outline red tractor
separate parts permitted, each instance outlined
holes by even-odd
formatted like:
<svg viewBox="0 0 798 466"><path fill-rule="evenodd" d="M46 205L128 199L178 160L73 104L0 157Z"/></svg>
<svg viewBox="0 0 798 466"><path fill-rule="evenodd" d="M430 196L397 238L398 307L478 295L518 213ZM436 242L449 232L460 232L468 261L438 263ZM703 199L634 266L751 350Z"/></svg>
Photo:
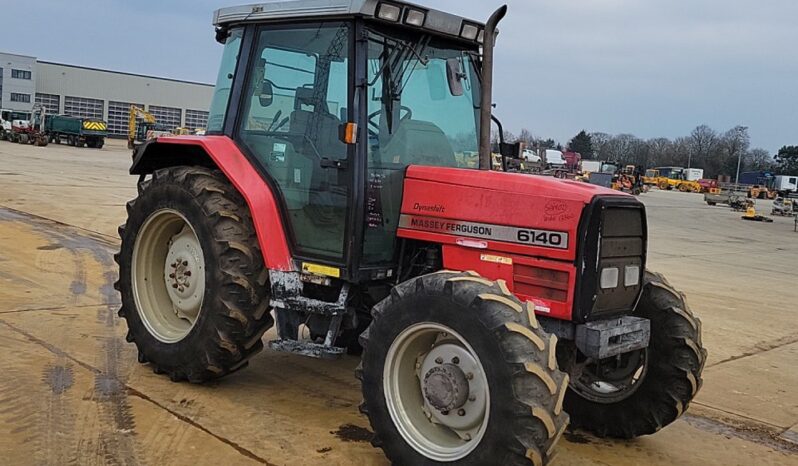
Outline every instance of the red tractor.
<svg viewBox="0 0 798 466"><path fill-rule="evenodd" d="M363 351L356 375L362 382L363 410L386 457L397 464L547 464L568 423L603 436L627 438L654 433L680 416L698 391L706 355L701 343L701 323L663 276L645 271L647 234L644 206L632 196L583 183L491 170L490 141L493 43L504 6L485 23L394 0L289 0L281 2L221 9L215 13L216 39L225 46L205 137L160 137L135 148L131 173L139 176L138 197L128 203L119 255L121 308L140 361L176 381L202 382L236 372L263 348L262 335L275 324L278 338L268 344L274 350L324 358ZM505 155L519 148L502 144Z"/></svg>

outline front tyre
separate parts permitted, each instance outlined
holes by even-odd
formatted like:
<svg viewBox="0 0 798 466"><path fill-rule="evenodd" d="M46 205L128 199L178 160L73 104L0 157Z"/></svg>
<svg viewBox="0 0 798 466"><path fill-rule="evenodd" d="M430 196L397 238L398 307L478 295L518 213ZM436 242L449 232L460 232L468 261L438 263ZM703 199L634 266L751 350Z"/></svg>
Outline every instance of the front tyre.
<svg viewBox="0 0 798 466"><path fill-rule="evenodd" d="M120 278L116 285L123 299L119 315L127 320L128 329L127 340L137 345L140 363L150 362L155 372L168 374L172 380L198 382L222 376L245 366L249 358L263 348L261 336L274 323L268 308L269 302L267 276L248 209L236 190L219 172L197 167L175 167L156 171L151 179L139 183L139 196L127 204L128 220L120 229L121 251L115 257L120 267Z"/></svg>
<svg viewBox="0 0 798 466"><path fill-rule="evenodd" d="M519 302L502 282L493 282L472 274L445 271L415 278L395 287L387 298L373 308L373 322L360 338L364 349L357 375L361 380L364 402L361 409L368 417L375 434L374 444L381 447L393 464L414 465L449 463L467 465L500 464L547 464L568 422L562 403L569 377L557 369L555 350L557 338L541 330L531 307Z"/></svg>
<svg viewBox="0 0 798 466"><path fill-rule="evenodd" d="M650 319L651 336L648 348L588 364L582 370L580 376L573 378L565 398L565 409L570 414L573 426L590 431L601 437L630 438L654 433L677 419L687 408L702 384L701 377L707 354L702 345L700 320L692 314L682 294L675 290L661 274L646 272L643 293L634 315Z"/></svg>

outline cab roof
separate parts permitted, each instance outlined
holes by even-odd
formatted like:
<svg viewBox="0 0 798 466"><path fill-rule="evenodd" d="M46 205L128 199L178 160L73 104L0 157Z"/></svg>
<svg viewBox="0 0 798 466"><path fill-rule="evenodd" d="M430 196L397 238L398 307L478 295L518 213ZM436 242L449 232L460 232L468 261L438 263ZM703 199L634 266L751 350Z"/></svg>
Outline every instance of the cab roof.
<svg viewBox="0 0 798 466"><path fill-rule="evenodd" d="M421 28L433 32L462 39L471 37L472 27L477 27L478 33L470 40L475 42L477 35L481 37L485 25L481 22L472 20L448 13L403 1L363 0L275 0L267 2L223 8L214 12L213 24L218 27L228 27L236 24L274 20L337 18L349 16L356 16L378 20L408 27L419 27L409 20L411 11L416 13L412 16L417 20L419 12L423 13L423 23ZM398 8L399 14L396 20L387 19L380 13L396 12Z"/></svg>

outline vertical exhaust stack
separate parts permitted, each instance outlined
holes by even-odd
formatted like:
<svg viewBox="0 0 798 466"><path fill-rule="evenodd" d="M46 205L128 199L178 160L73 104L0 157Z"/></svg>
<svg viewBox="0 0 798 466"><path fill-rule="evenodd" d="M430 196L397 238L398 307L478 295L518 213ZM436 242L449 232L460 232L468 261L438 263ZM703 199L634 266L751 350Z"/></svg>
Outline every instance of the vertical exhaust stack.
<svg viewBox="0 0 798 466"><path fill-rule="evenodd" d="M492 14L486 24L484 36L482 67L482 83L480 113L479 168L483 170L490 170L492 166L491 145L490 137L491 129L492 98L493 78L494 50L496 32L498 24L507 12L507 5L503 5Z"/></svg>

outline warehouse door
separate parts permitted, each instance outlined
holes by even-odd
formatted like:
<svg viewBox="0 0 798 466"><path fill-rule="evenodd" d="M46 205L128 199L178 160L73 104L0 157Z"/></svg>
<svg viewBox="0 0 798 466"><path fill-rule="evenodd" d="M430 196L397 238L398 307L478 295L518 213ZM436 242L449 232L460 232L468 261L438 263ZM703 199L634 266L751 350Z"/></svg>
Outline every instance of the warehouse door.
<svg viewBox="0 0 798 466"><path fill-rule="evenodd" d="M84 118L103 119L104 102L103 100L80 97L66 96L64 104L64 112L66 115Z"/></svg>
<svg viewBox="0 0 798 466"><path fill-rule="evenodd" d="M157 124L165 129L170 131L181 126L182 120L182 110L179 108L165 107L153 105L150 105L148 110L156 119Z"/></svg>
<svg viewBox="0 0 798 466"><path fill-rule="evenodd" d="M108 108L108 116L107 120L109 133L117 135L127 135L129 122L130 110L131 105L134 105L140 108L144 108L144 104L125 102L109 101Z"/></svg>

